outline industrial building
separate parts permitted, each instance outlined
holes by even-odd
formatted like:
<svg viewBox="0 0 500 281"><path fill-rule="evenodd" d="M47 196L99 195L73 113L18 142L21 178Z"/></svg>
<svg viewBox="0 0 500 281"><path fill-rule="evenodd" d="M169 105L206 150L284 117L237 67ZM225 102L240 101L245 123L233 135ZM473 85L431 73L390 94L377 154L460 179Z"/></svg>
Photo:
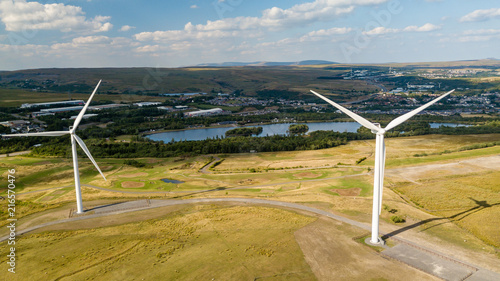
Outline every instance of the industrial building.
<svg viewBox="0 0 500 281"><path fill-rule="evenodd" d="M220 108L212 108L214 109L202 110L194 111L190 112L186 112L183 114L187 117L193 117L208 116L225 114L225 111Z"/></svg>
<svg viewBox="0 0 500 281"><path fill-rule="evenodd" d="M69 100L67 101L52 102L40 103L34 103L32 104L28 103L22 104L20 108L23 109L27 108L44 107L49 107L61 105L75 105L73 106L79 105L83 105L86 103L82 100Z"/></svg>
<svg viewBox="0 0 500 281"><path fill-rule="evenodd" d="M138 103L134 103L133 105L141 107L148 106L160 105L162 103L160 102L142 102Z"/></svg>
<svg viewBox="0 0 500 281"><path fill-rule="evenodd" d="M48 109L41 109L40 112L51 113L57 113L71 111L75 111L83 109L83 106L73 106L71 107L54 108Z"/></svg>
<svg viewBox="0 0 500 281"><path fill-rule="evenodd" d="M84 114L82 118L85 119L93 117L98 116L98 114ZM74 115L76 116L72 116L71 115L70 120L74 120L76 119L78 115Z"/></svg>
<svg viewBox="0 0 500 281"><path fill-rule="evenodd" d="M32 117L37 118L35 117L45 116L49 116L53 115L52 116L56 114L52 112L44 112L38 111L40 112L33 112L31 113Z"/></svg>
<svg viewBox="0 0 500 281"><path fill-rule="evenodd" d="M127 107L130 105L124 104L107 104L105 105L89 106L89 110L97 110L97 111L105 109L112 109L122 107Z"/></svg>

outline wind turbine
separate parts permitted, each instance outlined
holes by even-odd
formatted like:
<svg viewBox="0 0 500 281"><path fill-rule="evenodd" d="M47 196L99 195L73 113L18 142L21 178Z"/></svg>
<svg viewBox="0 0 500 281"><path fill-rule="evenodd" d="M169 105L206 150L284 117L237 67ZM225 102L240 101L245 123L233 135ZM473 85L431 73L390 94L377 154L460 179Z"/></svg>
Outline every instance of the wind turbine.
<svg viewBox="0 0 500 281"><path fill-rule="evenodd" d="M34 133L13 134L9 135L3 135L3 137L11 137L34 136L60 136L70 134L71 138L72 152L74 171L75 185L76 193L77 209L77 213L79 214L83 213L79 172L78 161L78 157L76 147L77 142L83 150L105 180L106 180L104 175L93 158L85 144L82 139L78 137L75 133L78 126L82 119L86 111L102 80L100 80L94 90L89 99L75 120L73 124L69 129L69 131L38 132Z"/></svg>
<svg viewBox="0 0 500 281"><path fill-rule="evenodd" d="M370 243L375 244L384 243L379 237L379 217L381 212L383 189L383 184L385 164L385 157L386 159L384 136L385 132L399 125L420 112L447 96L455 91L453 90L448 92L418 108L411 111L391 121L385 128L381 128L380 124L376 123L372 123L360 116L325 97L311 90L311 92L317 96L346 114L363 126L371 130L372 133L376 134L375 162L374 175L373 201L372 216L372 230Z"/></svg>

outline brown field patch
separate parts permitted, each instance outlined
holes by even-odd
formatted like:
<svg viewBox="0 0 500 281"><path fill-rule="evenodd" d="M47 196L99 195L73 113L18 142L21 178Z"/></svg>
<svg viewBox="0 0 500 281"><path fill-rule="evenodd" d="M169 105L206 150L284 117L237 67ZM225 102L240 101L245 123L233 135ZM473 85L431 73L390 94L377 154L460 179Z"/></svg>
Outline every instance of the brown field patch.
<svg viewBox="0 0 500 281"><path fill-rule="evenodd" d="M417 181L423 179L435 178L439 178L447 176L458 175L463 175L472 173L477 172L482 172L487 171L485 167L480 167L480 161L488 158L482 158L475 162L472 160L467 160L456 163L430 164L426 165L389 169L386 171L386 175L390 177L400 177L407 180L413 181ZM494 157L489 157L487 163L489 164L498 163Z"/></svg>
<svg viewBox="0 0 500 281"><path fill-rule="evenodd" d="M313 178L321 176L322 175L310 172L301 172L303 173L299 173L292 175L296 178Z"/></svg>
<svg viewBox="0 0 500 281"><path fill-rule="evenodd" d="M42 198L38 201L42 202L46 202L50 201L54 199L54 196L46 196Z"/></svg>
<svg viewBox="0 0 500 281"><path fill-rule="evenodd" d="M337 193L341 196L359 196L361 191L361 188L352 188L348 189L331 189L330 191Z"/></svg>
<svg viewBox="0 0 500 281"><path fill-rule="evenodd" d="M286 191L295 190L299 188L296 186L284 186L280 189L283 191Z"/></svg>
<svg viewBox="0 0 500 281"><path fill-rule="evenodd" d="M121 184L123 188L140 188L145 186L145 183L141 182L136 182L128 181L124 181L126 182L122 182L122 184Z"/></svg>
<svg viewBox="0 0 500 281"><path fill-rule="evenodd" d="M101 168L101 171L107 171L112 169L114 167L110 165L106 166L99 167Z"/></svg>
<svg viewBox="0 0 500 281"><path fill-rule="evenodd" d="M130 178L139 177L148 176L148 174L144 172L137 172L139 173L131 174L119 175L119 177L124 178Z"/></svg>
<svg viewBox="0 0 500 281"><path fill-rule="evenodd" d="M477 158L469 159L460 161L460 163L478 166L489 169L494 169L499 170L500 168L500 155L496 155L494 156Z"/></svg>
<svg viewBox="0 0 500 281"><path fill-rule="evenodd" d="M54 192L50 195L60 195L66 193L66 190L59 190Z"/></svg>

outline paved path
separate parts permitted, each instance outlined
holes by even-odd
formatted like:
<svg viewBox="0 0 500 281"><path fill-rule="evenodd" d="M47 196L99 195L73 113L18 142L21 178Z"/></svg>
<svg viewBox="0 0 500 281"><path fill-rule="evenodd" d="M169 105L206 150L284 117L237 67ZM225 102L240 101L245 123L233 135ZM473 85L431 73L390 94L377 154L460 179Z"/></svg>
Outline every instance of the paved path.
<svg viewBox="0 0 500 281"><path fill-rule="evenodd" d="M371 229L370 225L352 220L326 211L294 203L250 198L201 198L197 199L175 200L151 200L147 199L117 203L96 207L86 211L88 213L81 215L74 214L71 218L45 223L17 231L17 235L19 235L48 226L74 221L83 220L136 211L175 205L207 203L234 202L256 205L269 205L277 207L295 209L310 212L319 215L328 217L369 231ZM445 280L463 280L474 281L478 280L495 281L500 280L500 274L475 266L438 252L432 249L422 247L412 242L393 236L392 238L401 243L382 252L384 256L395 259L401 262ZM8 239L8 235L0 238L0 242ZM381 235L386 234L381 231Z"/></svg>
<svg viewBox="0 0 500 281"><path fill-rule="evenodd" d="M463 265L455 261L443 258L436 254L424 251L406 244L402 243L383 251L382 254L389 257L397 260L420 270L445 280L456 281L464 280L474 274L478 269L474 267Z"/></svg>
<svg viewBox="0 0 500 281"><path fill-rule="evenodd" d="M21 152L16 152L5 154L0 154L0 158L6 157L10 157L24 155L28 154L32 151L19 151Z"/></svg>
<svg viewBox="0 0 500 281"><path fill-rule="evenodd" d="M200 172L204 174L210 174L213 172L209 170L212 165L216 163L216 162L221 160L222 159L216 156L213 156L214 160L211 162L202 167L199 171Z"/></svg>

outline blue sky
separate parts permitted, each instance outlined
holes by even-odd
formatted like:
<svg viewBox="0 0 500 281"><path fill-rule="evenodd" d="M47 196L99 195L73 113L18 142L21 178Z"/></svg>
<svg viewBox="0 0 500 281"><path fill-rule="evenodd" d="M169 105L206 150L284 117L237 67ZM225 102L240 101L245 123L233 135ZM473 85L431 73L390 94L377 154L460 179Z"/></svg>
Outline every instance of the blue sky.
<svg viewBox="0 0 500 281"><path fill-rule="evenodd" d="M243 61L296 61L313 59L326 60L344 63L373 63L466 60L493 57L500 58L500 5L497 1L445 0L308 0L304 1L288 0L253 1L247 0L179 0L175 1L129 0L72 0L60 1L0 0L0 70L55 67L175 67L214 62Z"/></svg>

